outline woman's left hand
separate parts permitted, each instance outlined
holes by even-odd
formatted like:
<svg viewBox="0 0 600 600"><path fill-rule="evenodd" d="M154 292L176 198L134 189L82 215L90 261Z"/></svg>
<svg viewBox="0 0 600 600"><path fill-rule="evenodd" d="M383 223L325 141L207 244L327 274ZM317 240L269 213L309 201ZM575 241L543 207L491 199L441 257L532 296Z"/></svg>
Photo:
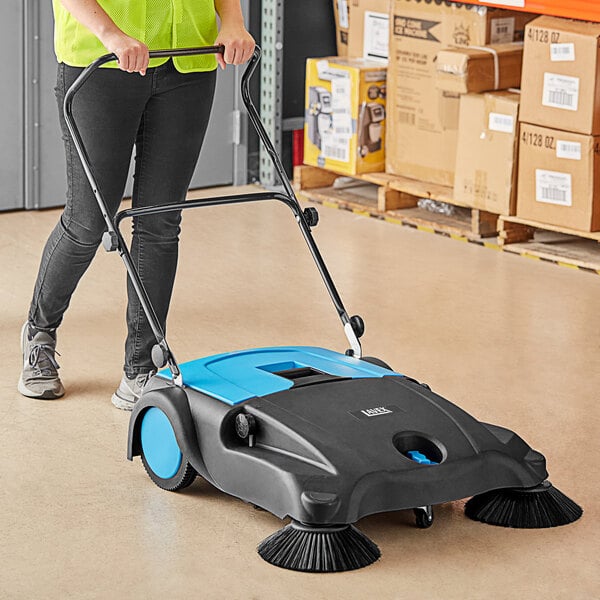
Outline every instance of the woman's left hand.
<svg viewBox="0 0 600 600"><path fill-rule="evenodd" d="M242 64L249 60L254 52L255 42L253 38L248 32L243 25L228 26L224 23L215 41L215 45L223 45L225 49L223 54L217 54L217 60L221 68L224 70L227 64L238 65Z"/></svg>

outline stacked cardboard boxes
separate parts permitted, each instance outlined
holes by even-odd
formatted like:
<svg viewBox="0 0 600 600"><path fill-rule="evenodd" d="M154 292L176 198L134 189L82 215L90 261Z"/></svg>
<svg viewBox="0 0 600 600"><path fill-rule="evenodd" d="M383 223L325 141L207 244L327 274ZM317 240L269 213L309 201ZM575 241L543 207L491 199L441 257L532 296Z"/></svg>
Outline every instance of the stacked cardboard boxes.
<svg viewBox="0 0 600 600"><path fill-rule="evenodd" d="M339 173L351 175L384 170L385 124L385 102L386 68L379 63L359 58L332 57L323 59L308 59L306 73L304 164L326 168Z"/></svg>
<svg viewBox="0 0 600 600"><path fill-rule="evenodd" d="M338 54L345 55L322 59L308 59L306 73L305 127L304 145L304 163L329 169L347 175L383 171L385 167L385 110L387 63L389 0L334 0L338 38Z"/></svg>
<svg viewBox="0 0 600 600"><path fill-rule="evenodd" d="M445 92L460 94L460 104L454 188L454 198L456 202L497 214L510 215L515 214L516 192L519 91L507 89L520 87L523 49L522 41L506 44L445 49L439 52L436 58L436 87Z"/></svg>
<svg viewBox="0 0 600 600"><path fill-rule="evenodd" d="M436 78L436 87L443 91L462 94L514 88L520 88L523 53L523 42L513 42L508 44L499 44L480 47L450 48L442 50L438 53L435 60Z"/></svg>
<svg viewBox="0 0 600 600"><path fill-rule="evenodd" d="M390 40L388 78L388 142L386 150L386 172L450 186L454 184L458 136L459 93L437 89L435 61L438 51L451 46L485 46L491 44L505 44L523 39L525 26L535 16L526 13L453 3L418 2L414 0L392 0L390 16Z"/></svg>
<svg viewBox="0 0 600 600"><path fill-rule="evenodd" d="M349 21L349 13L348 0L333 0L333 4L336 29L336 36L337 54L340 56L348 56L348 43Z"/></svg>
<svg viewBox="0 0 600 600"><path fill-rule="evenodd" d="M349 56L353 58L361 57L371 60L387 60L388 56L389 26L389 14L390 0L333 0L333 4L336 27L337 50L338 56Z"/></svg>
<svg viewBox="0 0 600 600"><path fill-rule="evenodd" d="M388 57L389 37L389 20L390 0L350 0L352 19L350 23L348 37L348 54L352 57L360 57L370 60L376 60L387 61Z"/></svg>
<svg viewBox="0 0 600 600"><path fill-rule="evenodd" d="M520 147L517 215L525 219L585 231L600 231L600 24L549 17L541 17L528 25L525 42L520 137Z"/></svg>
<svg viewBox="0 0 600 600"><path fill-rule="evenodd" d="M496 214L515 215L518 135L518 118L520 94L512 91L500 91L477 94L468 94L461 97L454 199L458 202Z"/></svg>

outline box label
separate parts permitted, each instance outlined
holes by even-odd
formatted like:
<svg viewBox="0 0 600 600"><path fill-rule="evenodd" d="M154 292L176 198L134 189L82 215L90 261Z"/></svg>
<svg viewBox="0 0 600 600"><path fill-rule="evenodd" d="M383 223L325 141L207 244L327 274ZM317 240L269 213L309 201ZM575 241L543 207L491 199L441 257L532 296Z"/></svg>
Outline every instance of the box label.
<svg viewBox="0 0 600 600"><path fill-rule="evenodd" d="M350 143L352 135L351 100L351 81L348 73L342 70L331 68L332 75L331 100L332 120L330 129L322 133L322 158L346 162L350 162Z"/></svg>
<svg viewBox="0 0 600 600"><path fill-rule="evenodd" d="M347 0L337 0L338 11L339 17L339 24L340 28L344 28L345 29L349 28L349 18L348 5Z"/></svg>
<svg viewBox="0 0 600 600"><path fill-rule="evenodd" d="M579 89L580 78L550 73L546 72L544 75L544 81L542 103L545 106L574 111L578 111Z"/></svg>
<svg viewBox="0 0 600 600"><path fill-rule="evenodd" d="M429 31L441 23L438 21L434 21L410 18L394 15L393 20L393 31L395 36L412 38L437 42L441 41Z"/></svg>
<svg viewBox="0 0 600 600"><path fill-rule="evenodd" d="M496 44L510 43L514 41L515 26L515 20L514 16L509 18L503 18L491 19L490 44Z"/></svg>
<svg viewBox="0 0 600 600"><path fill-rule="evenodd" d="M556 153L557 158L561 158L573 160L581 160L582 156L581 143L577 142L574 142L558 140L557 142Z"/></svg>
<svg viewBox="0 0 600 600"><path fill-rule="evenodd" d="M572 206L572 179L571 174L544 170L540 169L536 169L536 201L563 206Z"/></svg>
<svg viewBox="0 0 600 600"><path fill-rule="evenodd" d="M495 131L507 133L511 134L514 133L514 116L500 113L491 112L489 115L489 120L488 127L491 131Z"/></svg>
<svg viewBox="0 0 600 600"><path fill-rule="evenodd" d="M570 62L575 61L575 47L574 43L554 43L550 45L550 55L551 61L556 62Z"/></svg>
<svg viewBox="0 0 600 600"><path fill-rule="evenodd" d="M364 34L363 55L365 58L377 60L388 60L389 30L389 18L388 14L366 11L364 18Z"/></svg>

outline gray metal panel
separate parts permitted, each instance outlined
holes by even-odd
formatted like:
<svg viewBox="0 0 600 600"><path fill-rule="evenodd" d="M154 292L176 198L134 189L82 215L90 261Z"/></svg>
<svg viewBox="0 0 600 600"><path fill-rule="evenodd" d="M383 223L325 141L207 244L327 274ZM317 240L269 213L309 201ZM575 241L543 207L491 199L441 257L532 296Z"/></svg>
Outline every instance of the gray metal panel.
<svg viewBox="0 0 600 600"><path fill-rule="evenodd" d="M52 3L45 0L39 3L40 19L39 91L40 95L39 110L39 171L40 183L38 201L36 208L63 205L65 201L66 183L66 167L63 143L59 123L57 103L54 90L56 83L57 66L53 48L53 24Z"/></svg>
<svg viewBox="0 0 600 600"><path fill-rule="evenodd" d="M228 67L222 72L219 68L216 93L210 123L199 160L197 168L191 183L191 188L233 184L239 185L247 182L247 120L240 94L241 75L245 67ZM249 19L249 0L242 0L240 4L247 24Z"/></svg>
<svg viewBox="0 0 600 600"><path fill-rule="evenodd" d="M229 185L233 183L233 169L234 157L233 146L234 134L233 127L234 123L235 69L231 67L227 67L224 72L219 69L215 98L213 105L210 122L196 170L189 187L194 188L222 185Z"/></svg>
<svg viewBox="0 0 600 600"><path fill-rule="evenodd" d="M22 50L23 0L4 0L2 20L0 20L0 53L4 58L1 63L1 79L3 83L0 90L0 211L24 207L23 158L23 114L22 83L23 61Z"/></svg>

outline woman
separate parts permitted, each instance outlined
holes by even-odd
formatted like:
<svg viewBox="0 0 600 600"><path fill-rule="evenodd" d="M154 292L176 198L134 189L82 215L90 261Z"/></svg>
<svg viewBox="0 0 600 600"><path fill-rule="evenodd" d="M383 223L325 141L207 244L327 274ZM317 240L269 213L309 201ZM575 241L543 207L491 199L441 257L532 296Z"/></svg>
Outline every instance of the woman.
<svg viewBox="0 0 600 600"><path fill-rule="evenodd" d="M196 165L209 118L215 86L215 66L238 65L251 58L255 42L245 29L239 0L53 0L55 21L55 48L59 64L56 91L66 153L68 186L66 206L44 249L27 321L22 331L23 370L17 387L24 396L42 399L57 399L64 394L56 360L56 333L75 288L97 250L105 225L67 129L61 110L65 93L82 69L107 51L116 54L119 61L97 71L76 96L72 109L109 210L115 214L124 192L132 149L135 145L134 207L183 201ZM177 263L180 212L133 219L132 256L164 329ZM127 335L123 378L111 401L119 408L131 410L154 367L150 358L155 339L132 286L128 281ZM224 45L224 55L149 60L149 50L213 45ZM217 13L222 24L217 32Z"/></svg>

